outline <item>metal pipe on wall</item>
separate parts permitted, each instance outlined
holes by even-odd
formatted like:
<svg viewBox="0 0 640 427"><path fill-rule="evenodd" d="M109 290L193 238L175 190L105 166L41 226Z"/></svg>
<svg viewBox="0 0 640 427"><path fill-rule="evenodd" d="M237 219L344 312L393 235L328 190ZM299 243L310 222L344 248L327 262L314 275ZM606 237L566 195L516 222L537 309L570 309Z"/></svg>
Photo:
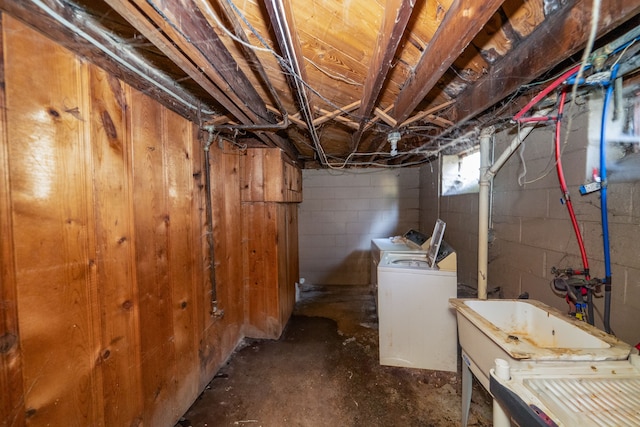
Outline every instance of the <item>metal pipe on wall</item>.
<svg viewBox="0 0 640 427"><path fill-rule="evenodd" d="M220 318L224 316L224 310L219 309L217 295L217 286L215 272L215 254L213 232L213 217L211 187L210 156L210 146L212 145L214 138L213 129L208 129L208 138L203 148L205 155L204 163L205 175L206 209L206 215L209 228L207 232L207 239L209 247L210 267L211 301L211 315Z"/></svg>

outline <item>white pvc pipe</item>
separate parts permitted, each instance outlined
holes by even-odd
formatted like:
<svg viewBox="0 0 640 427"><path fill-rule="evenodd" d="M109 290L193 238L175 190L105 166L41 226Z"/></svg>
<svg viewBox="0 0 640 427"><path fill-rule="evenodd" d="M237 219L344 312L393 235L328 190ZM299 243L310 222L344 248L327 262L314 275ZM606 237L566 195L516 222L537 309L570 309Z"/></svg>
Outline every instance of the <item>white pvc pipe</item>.
<svg viewBox="0 0 640 427"><path fill-rule="evenodd" d="M493 126L483 129L480 135L480 166L479 193L478 248L478 299L487 299L488 247L489 217L490 187L491 181L500 169L517 149L525 138L532 132L537 122L526 123L514 138L510 144L495 162L490 167L491 140L495 131ZM551 112L552 108L546 108L539 111L538 116L546 116Z"/></svg>
<svg viewBox="0 0 640 427"><path fill-rule="evenodd" d="M498 403L494 397L493 402L493 427L511 427L510 417L509 416ZM510 367L507 361L503 359L495 359L495 364L494 373L497 378L508 381L510 378Z"/></svg>
<svg viewBox="0 0 640 427"><path fill-rule="evenodd" d="M491 139L495 131L495 127L491 126L482 130L480 137L480 169L479 192L479 211L478 234L478 299L487 299L487 278L488 256L488 231L489 227L488 220L489 215L490 179L487 173L489 167L490 157Z"/></svg>

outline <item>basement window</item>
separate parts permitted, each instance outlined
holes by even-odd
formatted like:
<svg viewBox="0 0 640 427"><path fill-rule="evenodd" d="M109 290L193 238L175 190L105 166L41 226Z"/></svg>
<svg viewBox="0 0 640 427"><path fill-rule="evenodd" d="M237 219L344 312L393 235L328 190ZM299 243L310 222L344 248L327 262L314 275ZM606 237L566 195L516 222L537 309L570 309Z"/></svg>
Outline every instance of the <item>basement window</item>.
<svg viewBox="0 0 640 427"><path fill-rule="evenodd" d="M479 190L480 151L473 151L462 154L454 155L445 155L441 156L441 180L442 196L473 193L477 193Z"/></svg>

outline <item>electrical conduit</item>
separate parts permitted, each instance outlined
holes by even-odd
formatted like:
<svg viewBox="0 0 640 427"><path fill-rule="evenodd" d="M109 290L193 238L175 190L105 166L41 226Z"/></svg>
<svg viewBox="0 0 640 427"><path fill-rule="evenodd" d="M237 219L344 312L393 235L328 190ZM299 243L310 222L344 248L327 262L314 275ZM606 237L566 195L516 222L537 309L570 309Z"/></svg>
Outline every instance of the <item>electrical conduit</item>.
<svg viewBox="0 0 640 427"><path fill-rule="evenodd" d="M209 247L210 267L211 299L211 315L217 317L222 317L225 311L218 308L216 279L215 274L215 255L213 233L213 216L212 207L211 184L210 159L210 147L214 139L214 132L213 128L208 128L208 138L204 146L205 160L204 158L205 180L206 204L206 214L208 226L207 239Z"/></svg>

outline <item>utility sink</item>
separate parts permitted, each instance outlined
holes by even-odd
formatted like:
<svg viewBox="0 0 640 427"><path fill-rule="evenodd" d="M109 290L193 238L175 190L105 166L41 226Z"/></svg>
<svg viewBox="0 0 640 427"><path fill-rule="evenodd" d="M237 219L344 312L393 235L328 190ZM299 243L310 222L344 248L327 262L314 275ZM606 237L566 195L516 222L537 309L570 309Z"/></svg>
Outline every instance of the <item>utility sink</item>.
<svg viewBox="0 0 640 427"><path fill-rule="evenodd" d="M627 344L587 323L571 317L543 303L533 300L502 300L450 299L450 305L456 309L457 325L463 361L463 425L465 425L471 396L471 372L475 375L486 390L490 390L490 371L493 367L496 359L506 360L510 366L534 370L538 367L578 362L594 363L601 361L625 360L629 357L632 347Z"/></svg>
<svg viewBox="0 0 640 427"><path fill-rule="evenodd" d="M496 358L502 358L512 363L520 361L530 363L568 361L598 361L627 359L631 350L631 346L589 324L571 317L543 303L533 300L499 300L451 299L450 304L456 309L458 325L459 341L464 353L472 360L464 362L476 364L481 372L475 373L488 390L489 372Z"/></svg>

